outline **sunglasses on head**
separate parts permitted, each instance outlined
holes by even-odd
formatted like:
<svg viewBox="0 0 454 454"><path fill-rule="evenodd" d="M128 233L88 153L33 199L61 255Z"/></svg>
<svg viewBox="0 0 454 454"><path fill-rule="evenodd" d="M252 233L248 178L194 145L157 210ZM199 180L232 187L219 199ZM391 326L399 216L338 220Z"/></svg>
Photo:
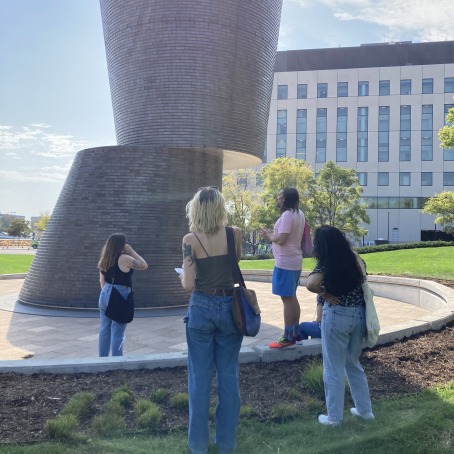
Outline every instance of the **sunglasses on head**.
<svg viewBox="0 0 454 454"><path fill-rule="evenodd" d="M218 190L220 189L216 186L206 186L204 187L200 187L198 190L198 191L206 189L214 189Z"/></svg>

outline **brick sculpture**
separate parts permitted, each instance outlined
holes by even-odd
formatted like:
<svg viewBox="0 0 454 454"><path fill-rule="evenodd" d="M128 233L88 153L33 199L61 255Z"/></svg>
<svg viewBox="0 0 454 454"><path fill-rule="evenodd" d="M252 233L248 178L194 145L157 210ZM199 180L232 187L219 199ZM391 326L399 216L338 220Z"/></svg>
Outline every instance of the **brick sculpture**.
<svg viewBox="0 0 454 454"><path fill-rule="evenodd" d="M99 287L96 265L102 245L112 232L125 232L133 247L148 261L149 269L134 276L134 286L137 308L151 309L187 305L188 296L182 289L174 268L181 265L181 239L188 229L184 206L199 187L209 185L222 186L222 170L259 165L262 160L265 143L282 0L178 0L166 1L130 0L100 0L116 132L118 145L83 150L78 152L53 212L50 222L19 296L21 303L50 307L96 309Z"/></svg>

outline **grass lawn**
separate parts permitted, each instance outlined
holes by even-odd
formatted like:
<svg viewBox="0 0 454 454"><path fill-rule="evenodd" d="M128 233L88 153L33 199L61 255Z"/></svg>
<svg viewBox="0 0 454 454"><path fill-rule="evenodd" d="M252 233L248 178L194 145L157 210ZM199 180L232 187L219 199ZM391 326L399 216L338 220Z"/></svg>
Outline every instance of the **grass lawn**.
<svg viewBox="0 0 454 454"><path fill-rule="evenodd" d="M380 274L416 276L435 277L442 279L454 280L454 268L452 265L452 255L454 251L453 247L441 247L437 248L431 248L409 249L365 254L361 255L367 265L367 270L369 274ZM272 270L274 265L274 260L244 260L240 262L241 269L246 270L256 269L263 270ZM314 268L315 264L315 260L311 258L303 259L303 270L308 271Z"/></svg>
<svg viewBox="0 0 454 454"><path fill-rule="evenodd" d="M326 427L319 424L313 411L303 409L299 417L278 423L271 421L260 422L244 419L239 423L237 454L320 453L330 454L395 453L452 453L454 445L454 381L444 386L422 391L416 395L374 402L375 421L367 422L351 417L347 411L343 424L338 427ZM178 430L166 435L161 435L148 431L138 430L135 434L105 438L98 437L91 434L77 434L74 439L63 442L48 442L30 445L15 446L11 445L0 446L0 453L17 454L40 454L44 452L48 454L137 454L141 453L154 454L180 454L186 451L186 431Z"/></svg>
<svg viewBox="0 0 454 454"><path fill-rule="evenodd" d="M22 254L0 254L0 274L16 274L27 273L34 258L34 255Z"/></svg>

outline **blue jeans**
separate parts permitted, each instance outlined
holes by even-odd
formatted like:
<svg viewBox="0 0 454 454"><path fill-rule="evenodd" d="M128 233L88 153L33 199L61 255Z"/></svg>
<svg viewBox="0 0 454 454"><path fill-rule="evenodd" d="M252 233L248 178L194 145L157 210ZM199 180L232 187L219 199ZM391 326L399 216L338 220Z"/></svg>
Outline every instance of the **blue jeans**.
<svg viewBox="0 0 454 454"><path fill-rule="evenodd" d="M194 291L190 297L186 329L186 333L188 348L188 373L189 419L188 446L193 454L207 454L209 443L209 413L212 377L214 367L216 371L217 402L215 412L215 434L214 443L221 454L235 451L237 428L240 408L239 375L239 352L242 341L242 336L238 331L232 318L231 296L212 296Z"/></svg>
<svg viewBox="0 0 454 454"><path fill-rule="evenodd" d="M344 307L335 305L325 304L323 308L322 335L323 374L326 404L329 418L336 422L341 422L343 415L345 388L345 374L347 377L352 397L359 414L364 414L372 412L369 390L366 375L358 360L362 350L363 339L366 333L365 312L365 307Z"/></svg>
<svg viewBox="0 0 454 454"><path fill-rule="evenodd" d="M320 324L315 321L311 321L313 322L303 322L299 324L299 329L300 335L302 339L308 339L308 337L311 337L312 339L317 338L321 338L321 324Z"/></svg>
<svg viewBox="0 0 454 454"><path fill-rule="evenodd" d="M112 320L104 314L108 304L112 288L112 284L106 283L102 289L99 298L100 319L99 340L99 357L108 357L112 347L112 356L123 356L123 346L125 338L125 330L128 324L119 323ZM132 288L120 285L115 285L116 288L125 299L126 299Z"/></svg>

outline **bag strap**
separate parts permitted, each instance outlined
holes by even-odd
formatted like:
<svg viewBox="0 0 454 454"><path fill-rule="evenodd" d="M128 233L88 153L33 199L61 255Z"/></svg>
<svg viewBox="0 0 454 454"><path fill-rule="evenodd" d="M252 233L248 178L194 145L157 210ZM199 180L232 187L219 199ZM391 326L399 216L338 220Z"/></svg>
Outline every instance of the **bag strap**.
<svg viewBox="0 0 454 454"><path fill-rule="evenodd" d="M198 236L197 236L195 232L193 232L194 235L200 244L202 248L207 256L208 257L210 257L203 245L201 241Z"/></svg>
<svg viewBox="0 0 454 454"><path fill-rule="evenodd" d="M237 256L235 246L234 229L231 227L226 226L227 243L228 249L229 260L231 268L232 276L235 284L239 284L244 287L246 287L241 271L238 264Z"/></svg>
<svg viewBox="0 0 454 454"><path fill-rule="evenodd" d="M118 266L119 269L118 262L118 258L117 261L113 268L112 273L112 280L111 284L114 285L115 281L115 271ZM131 287L131 292L133 291L132 278L131 276L131 284L130 289Z"/></svg>

